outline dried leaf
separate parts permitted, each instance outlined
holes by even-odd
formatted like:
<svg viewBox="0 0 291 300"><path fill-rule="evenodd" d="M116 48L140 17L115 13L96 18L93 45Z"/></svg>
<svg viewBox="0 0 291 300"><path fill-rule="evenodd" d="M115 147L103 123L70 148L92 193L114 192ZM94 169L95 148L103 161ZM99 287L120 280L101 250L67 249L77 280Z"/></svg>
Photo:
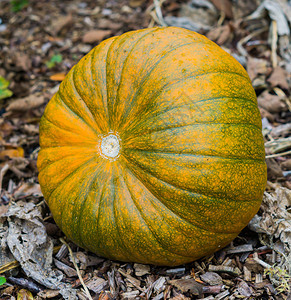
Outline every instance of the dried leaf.
<svg viewBox="0 0 291 300"><path fill-rule="evenodd" d="M21 289L17 294L17 300L33 300L34 298L31 292L25 289Z"/></svg>
<svg viewBox="0 0 291 300"><path fill-rule="evenodd" d="M150 266L148 265L141 264L135 263L134 266L136 276L142 276L148 274L150 274Z"/></svg>
<svg viewBox="0 0 291 300"><path fill-rule="evenodd" d="M55 81L63 81L65 78L66 74L64 73L57 73L55 74L54 74L50 76L50 80Z"/></svg>
<svg viewBox="0 0 291 300"><path fill-rule="evenodd" d="M211 0L211 1L218 10L223 12L225 15L227 17L233 19L232 4L230 0Z"/></svg>
<svg viewBox="0 0 291 300"><path fill-rule="evenodd" d="M229 38L232 32L229 23L228 24L218 27L212 29L208 32L206 36L213 41L214 41L219 45L223 45Z"/></svg>
<svg viewBox="0 0 291 300"><path fill-rule="evenodd" d="M42 219L40 212L33 203L12 203L8 211L2 219L6 220L8 223L7 245L17 261L19 262L23 270L27 276L32 278L37 282L51 289L59 289L65 300L66 299L75 299L76 295L75 291L71 289L69 285L61 282L63 276L59 273L57 273L51 269L53 245L49 237L47 236L45 228L41 221Z"/></svg>
<svg viewBox="0 0 291 300"><path fill-rule="evenodd" d="M19 185L15 191L13 193L14 198L18 200L19 199L20 199L33 195L37 197L43 196L42 195L42 191L41 193L40 185L36 183L28 182L23 182L23 183Z"/></svg>
<svg viewBox="0 0 291 300"><path fill-rule="evenodd" d="M54 34L58 34L65 30L69 30L71 26L72 26L74 21L73 18L72 14L70 14L64 17L64 16L59 17L58 19L54 21L52 28L52 33Z"/></svg>
<svg viewBox="0 0 291 300"><path fill-rule="evenodd" d="M142 6L145 2L145 0L130 0L129 2L129 6L133 8L136 8Z"/></svg>
<svg viewBox="0 0 291 300"><path fill-rule="evenodd" d="M267 81L271 84L272 87L280 86L283 89L289 90L289 86L287 82L288 73L282 68L278 66L279 67L274 68L274 69L271 75L268 79ZM290 77L289 75L289 79L291 79Z"/></svg>
<svg viewBox="0 0 291 300"><path fill-rule="evenodd" d="M254 58L250 56L248 56L247 65L247 71L249 76L252 81L259 75L267 75L267 74L269 71L269 64L267 60L263 59Z"/></svg>
<svg viewBox="0 0 291 300"><path fill-rule="evenodd" d="M285 15L283 10L279 4L276 0L266 0L247 18L248 20L264 18L267 13L271 19L277 22L277 30L279 35L285 35L289 36L290 35L290 31L288 23Z"/></svg>
<svg viewBox="0 0 291 300"><path fill-rule="evenodd" d="M291 245L291 214L290 210L291 202L291 191L285 188L281 187L276 189L274 193L265 193L264 195L263 202L261 206L262 214L261 216L256 215L251 221L249 225L252 230L258 233L264 233L270 236L280 239L282 243L284 243L287 245Z"/></svg>
<svg viewBox="0 0 291 300"><path fill-rule="evenodd" d="M0 160L6 160L6 158L24 157L24 149L22 147L18 147L14 148L8 147L11 149L7 149L0 151Z"/></svg>
<svg viewBox="0 0 291 300"><path fill-rule="evenodd" d="M109 36L112 32L111 30L93 30L88 32L83 36L82 41L84 43L96 43L102 41L105 37Z"/></svg>
<svg viewBox="0 0 291 300"><path fill-rule="evenodd" d="M288 109L286 104L280 96L271 94L268 90L265 90L263 93L258 96L258 105L266 110L271 113L276 113L280 112L285 111Z"/></svg>
<svg viewBox="0 0 291 300"><path fill-rule="evenodd" d="M45 100L43 95L37 94L32 94L29 96L24 98L18 99L15 100L8 105L6 109L8 112L13 111L27 111L38 107L45 103Z"/></svg>

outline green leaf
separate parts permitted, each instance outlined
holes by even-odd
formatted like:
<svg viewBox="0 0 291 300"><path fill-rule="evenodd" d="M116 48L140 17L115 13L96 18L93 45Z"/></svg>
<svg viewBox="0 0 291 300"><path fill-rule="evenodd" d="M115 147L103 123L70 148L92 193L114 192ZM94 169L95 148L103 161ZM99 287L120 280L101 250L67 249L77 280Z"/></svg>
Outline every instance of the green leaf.
<svg viewBox="0 0 291 300"><path fill-rule="evenodd" d="M16 12L20 11L24 8L29 4L29 1L27 0L11 0L11 10L12 12Z"/></svg>
<svg viewBox="0 0 291 300"><path fill-rule="evenodd" d="M7 98L11 96L12 96L13 92L6 88L9 86L10 82L5 79L1 76L0 77L0 100L3 99Z"/></svg>
<svg viewBox="0 0 291 300"><path fill-rule="evenodd" d="M50 60L46 62L46 66L49 68L53 68L57 63L61 63L63 59L62 55L60 54L56 54L52 56Z"/></svg>
<svg viewBox="0 0 291 300"><path fill-rule="evenodd" d="M4 277L0 277L0 286L6 283L6 278Z"/></svg>

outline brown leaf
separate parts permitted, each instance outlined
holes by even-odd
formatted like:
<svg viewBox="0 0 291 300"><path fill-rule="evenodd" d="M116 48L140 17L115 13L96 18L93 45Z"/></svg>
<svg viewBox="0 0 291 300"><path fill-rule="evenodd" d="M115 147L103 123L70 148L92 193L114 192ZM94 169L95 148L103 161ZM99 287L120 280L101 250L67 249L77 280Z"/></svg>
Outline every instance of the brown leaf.
<svg viewBox="0 0 291 300"><path fill-rule="evenodd" d="M65 78L66 74L64 73L57 73L55 74L54 74L50 76L50 80L55 81L63 81Z"/></svg>
<svg viewBox="0 0 291 300"><path fill-rule="evenodd" d="M88 32L83 36L82 41L84 43L94 43L102 41L103 39L112 33L112 31L110 30L93 30Z"/></svg>
<svg viewBox="0 0 291 300"><path fill-rule="evenodd" d="M233 18L232 5L231 1L229 0L211 0L211 1L216 8L220 11L224 12L225 16L229 18Z"/></svg>
<svg viewBox="0 0 291 300"><path fill-rule="evenodd" d="M280 96L276 95L270 94L268 90L265 90L258 98L258 105L266 110L271 113L276 113L280 112L285 111L287 110L287 106Z"/></svg>
<svg viewBox="0 0 291 300"><path fill-rule="evenodd" d="M231 32L231 28L229 24L230 23L226 24L226 25L215 28L214 28L208 32L207 37L213 41L216 41L217 44L222 45L229 39Z"/></svg>
<svg viewBox="0 0 291 300"><path fill-rule="evenodd" d="M13 195L16 200L19 199L20 199L33 195L38 196L36 197L42 196L42 191L41 193L40 185L36 183L29 182L25 182L21 184L20 185L14 192Z"/></svg>
<svg viewBox="0 0 291 300"><path fill-rule="evenodd" d="M98 28L103 29L119 30L122 26L122 23L115 23L110 20L105 18L102 18L98 20Z"/></svg>
<svg viewBox="0 0 291 300"><path fill-rule="evenodd" d="M282 68L278 66L279 67L274 68L274 69L271 75L267 80L271 85L273 87L279 86L283 89L289 90L289 86L287 82L288 73ZM289 79L291 79L290 77Z"/></svg>
<svg viewBox="0 0 291 300"><path fill-rule="evenodd" d="M15 128L8 122L3 122L2 124L1 122L0 128L0 132L2 137L5 137L10 135Z"/></svg>
<svg viewBox="0 0 291 300"><path fill-rule="evenodd" d="M188 279L186 279L170 280L169 283L176 287L183 292L188 292L188 291L193 295L197 295L195 296L202 295L203 291L203 285L202 285L198 283L192 278Z"/></svg>
<svg viewBox="0 0 291 300"><path fill-rule="evenodd" d="M5 214L8 210L9 206L7 205L0 205L0 217Z"/></svg>
<svg viewBox="0 0 291 300"><path fill-rule="evenodd" d="M268 61L264 59L252 58L254 57L249 56L247 62L247 71L249 76L252 82L259 74L265 75L269 72L268 63Z"/></svg>
<svg viewBox="0 0 291 300"><path fill-rule="evenodd" d="M8 105L6 109L8 112L11 111L27 111L38 107L45 103L45 100L43 95L37 94L32 94L29 96L24 98L18 99L15 100Z"/></svg>
<svg viewBox="0 0 291 300"><path fill-rule="evenodd" d="M21 70L26 71L26 72L30 70L32 65L31 61L31 57L30 57L26 54L22 52L18 52L14 54L14 59L15 65L21 69Z"/></svg>
<svg viewBox="0 0 291 300"><path fill-rule="evenodd" d="M55 34L57 35L63 31L70 29L70 28L73 24L73 17L71 13L70 14L64 17L64 16L59 17L56 21L54 21L52 28L53 34Z"/></svg>
<svg viewBox="0 0 291 300"><path fill-rule="evenodd" d="M22 147L15 147L17 148L11 147L13 148L2 150L0 153L0 160L5 160L8 156L8 158L23 157L24 157L24 151Z"/></svg>
<svg viewBox="0 0 291 300"><path fill-rule="evenodd" d="M287 159L287 160L281 163L282 168L285 170L291 170L291 159Z"/></svg>
<svg viewBox="0 0 291 300"><path fill-rule="evenodd" d="M145 0L130 0L129 2L129 6L133 8L135 8L139 7L143 5L144 2L145 4Z"/></svg>

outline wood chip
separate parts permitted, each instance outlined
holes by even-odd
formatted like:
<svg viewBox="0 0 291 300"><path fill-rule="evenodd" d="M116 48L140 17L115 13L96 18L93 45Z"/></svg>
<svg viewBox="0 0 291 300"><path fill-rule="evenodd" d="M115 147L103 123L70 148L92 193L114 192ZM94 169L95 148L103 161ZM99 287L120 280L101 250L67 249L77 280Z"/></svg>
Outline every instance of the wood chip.
<svg viewBox="0 0 291 300"><path fill-rule="evenodd" d="M245 266L243 266L244 280L247 281L251 281L252 279L251 273L247 267Z"/></svg>
<svg viewBox="0 0 291 300"><path fill-rule="evenodd" d="M245 244L243 245L242 245L228 249L226 251L227 254L233 254L238 253L249 252L253 251L253 247L252 244Z"/></svg>
<svg viewBox="0 0 291 300"><path fill-rule="evenodd" d="M202 295L203 291L203 285L196 282L195 279L191 278L190 279L186 279L170 280L169 283L176 287L181 291L184 293L186 292L190 292L193 295L197 295L195 296Z"/></svg>
<svg viewBox="0 0 291 300"><path fill-rule="evenodd" d="M134 267L135 272L136 276L142 276L148 274L150 274L150 266L148 265L141 264L135 263L133 267Z"/></svg>
<svg viewBox="0 0 291 300"><path fill-rule="evenodd" d="M173 274L177 275L181 275L185 274L185 270L187 269L184 268L177 268L173 269L170 269L166 270L166 274L170 275Z"/></svg>
<svg viewBox="0 0 291 300"><path fill-rule="evenodd" d="M102 278L98 277L94 277L87 281L85 282L86 286L95 293L98 294L102 292L102 291L108 287L108 282Z"/></svg>
<svg viewBox="0 0 291 300"><path fill-rule="evenodd" d="M219 285L223 283L221 276L214 272L207 272L204 274L200 275L201 280L202 280L210 285Z"/></svg>
<svg viewBox="0 0 291 300"><path fill-rule="evenodd" d="M228 266L220 265L221 266L210 265L209 266L208 270L211 271L216 272L220 272L227 273L234 276L237 276L241 274L241 272L236 266L236 268Z"/></svg>
<svg viewBox="0 0 291 300"><path fill-rule="evenodd" d="M245 281L244 282L243 280L239 282L238 287L237 289L240 294L244 296L249 298L254 292Z"/></svg>
<svg viewBox="0 0 291 300"><path fill-rule="evenodd" d="M54 263L58 269L62 270L68 277L76 277L77 275L77 273L75 269L67 265L56 259L54 259Z"/></svg>

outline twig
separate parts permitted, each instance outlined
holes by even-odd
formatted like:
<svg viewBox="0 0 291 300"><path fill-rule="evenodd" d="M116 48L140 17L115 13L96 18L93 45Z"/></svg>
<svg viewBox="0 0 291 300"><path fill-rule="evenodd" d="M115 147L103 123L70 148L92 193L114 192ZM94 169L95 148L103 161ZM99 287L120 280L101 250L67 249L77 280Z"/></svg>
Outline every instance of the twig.
<svg viewBox="0 0 291 300"><path fill-rule="evenodd" d="M269 155L265 156L266 160L268 158L272 158L276 157L283 156L291 154L291 150L285 152Z"/></svg>
<svg viewBox="0 0 291 300"><path fill-rule="evenodd" d="M221 11L220 14L219 21L218 19L217 25L218 27L222 25L225 19L225 15L224 11Z"/></svg>
<svg viewBox="0 0 291 300"><path fill-rule="evenodd" d="M133 285L139 290L142 292L146 291L143 289L134 282L134 280L132 280L132 276L124 272L120 269L118 269L118 272L128 279L129 282Z"/></svg>
<svg viewBox="0 0 291 300"><path fill-rule="evenodd" d="M3 167L0 172L0 193L2 190L2 183L4 176L8 170L9 169L9 165L6 163Z"/></svg>
<svg viewBox="0 0 291 300"><path fill-rule="evenodd" d="M156 15L159 21L159 24L165 27L169 26L165 23L162 13L161 8L161 7L163 3L166 0L154 0L154 3Z"/></svg>
<svg viewBox="0 0 291 300"><path fill-rule="evenodd" d="M64 244L65 244L69 251L70 255L72 259L72 262L77 272L78 277L83 287L88 298L88 299L93 300L89 291L87 287L84 282L79 269L76 263L72 250L68 244L67 244L63 238L60 238L60 241Z"/></svg>
<svg viewBox="0 0 291 300"><path fill-rule="evenodd" d="M268 30L268 27L266 26L262 27L264 28L259 29L248 35L242 39L237 43L237 48L239 51L241 55L246 56L248 55L247 51L244 49L243 44L244 44L254 37Z"/></svg>
<svg viewBox="0 0 291 300"><path fill-rule="evenodd" d="M277 22L274 20L272 20L272 35L271 50L272 64L273 68L277 67L278 63L277 58L277 43L278 39L277 28Z"/></svg>

